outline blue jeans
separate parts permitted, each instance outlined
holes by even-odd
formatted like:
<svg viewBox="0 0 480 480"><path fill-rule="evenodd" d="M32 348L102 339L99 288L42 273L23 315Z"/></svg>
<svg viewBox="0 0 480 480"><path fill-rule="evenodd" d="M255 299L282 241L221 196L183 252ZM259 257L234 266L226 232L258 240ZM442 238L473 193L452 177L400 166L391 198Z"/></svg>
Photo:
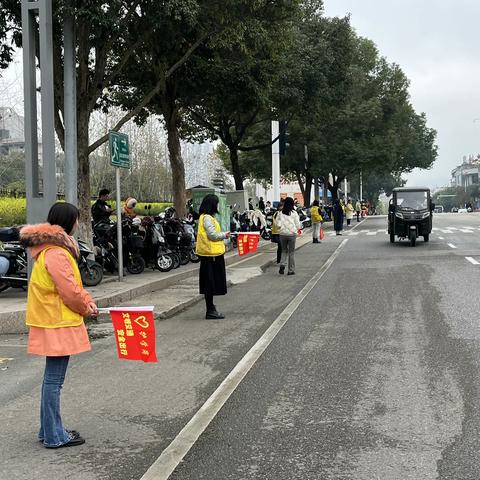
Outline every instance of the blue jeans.
<svg viewBox="0 0 480 480"><path fill-rule="evenodd" d="M46 447L55 447L67 443L71 438L70 434L63 426L60 414L60 394L64 381L70 356L61 356L57 357L47 356L41 395L40 426L39 438Z"/></svg>

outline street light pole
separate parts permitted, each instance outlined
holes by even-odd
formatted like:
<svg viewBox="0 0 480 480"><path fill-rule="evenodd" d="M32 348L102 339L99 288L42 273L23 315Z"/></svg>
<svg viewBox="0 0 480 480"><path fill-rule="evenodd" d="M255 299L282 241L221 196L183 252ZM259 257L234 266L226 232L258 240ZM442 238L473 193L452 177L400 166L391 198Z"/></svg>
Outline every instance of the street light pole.
<svg viewBox="0 0 480 480"><path fill-rule="evenodd" d="M273 198L274 201L280 201L280 143L278 138L279 136L279 121L272 121L272 176Z"/></svg>

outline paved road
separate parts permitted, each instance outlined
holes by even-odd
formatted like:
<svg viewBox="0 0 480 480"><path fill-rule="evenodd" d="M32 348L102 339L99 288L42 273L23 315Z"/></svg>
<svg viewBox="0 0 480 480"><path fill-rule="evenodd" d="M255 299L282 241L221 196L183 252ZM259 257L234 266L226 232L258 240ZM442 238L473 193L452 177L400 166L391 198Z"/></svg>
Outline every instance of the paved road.
<svg viewBox="0 0 480 480"><path fill-rule="evenodd" d="M427 245L420 241L414 249L406 243L388 244L384 218L370 218L342 237L328 237L322 245L308 245L297 253L298 274L294 277L279 277L275 268L232 289L228 298L219 302L228 316L222 323L202 320L203 307L198 305L171 320L159 323L159 365L147 365L116 361L111 337L96 340L93 353L74 358L63 393L63 415L69 426L81 430L88 443L75 449L47 451L34 441L42 360L25 356L21 347L24 337L0 337L0 357L14 359L0 364L0 445L0 479L139 479L234 367L316 273L344 239L349 240L332 265L287 322L171 476L173 480L310 479L394 480L407 479L479 479L480 466L480 386L478 371L480 363L479 298L475 291L480 273L480 215L443 214L435 217L436 230Z"/></svg>

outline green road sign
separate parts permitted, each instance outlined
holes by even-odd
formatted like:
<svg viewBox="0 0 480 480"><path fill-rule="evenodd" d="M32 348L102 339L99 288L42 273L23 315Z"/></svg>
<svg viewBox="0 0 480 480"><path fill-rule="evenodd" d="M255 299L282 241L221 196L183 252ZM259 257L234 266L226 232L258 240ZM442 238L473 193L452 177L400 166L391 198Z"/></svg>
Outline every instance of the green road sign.
<svg viewBox="0 0 480 480"><path fill-rule="evenodd" d="M109 141L110 153L111 165L116 166L114 167L129 168L130 167L129 150L129 142L128 135L119 132L109 131Z"/></svg>

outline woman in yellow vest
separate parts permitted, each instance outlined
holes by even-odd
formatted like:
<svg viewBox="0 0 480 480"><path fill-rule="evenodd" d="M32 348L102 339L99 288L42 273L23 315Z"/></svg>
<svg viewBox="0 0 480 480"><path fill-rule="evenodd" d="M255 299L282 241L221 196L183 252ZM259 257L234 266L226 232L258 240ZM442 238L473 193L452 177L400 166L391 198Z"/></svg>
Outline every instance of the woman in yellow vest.
<svg viewBox="0 0 480 480"><path fill-rule="evenodd" d="M313 230L313 243L316 244L320 243L320 231L323 220L323 218L320 212L319 201L314 199L310 212L312 222Z"/></svg>
<svg viewBox="0 0 480 480"><path fill-rule="evenodd" d="M97 308L90 295L83 287L77 261L79 254L78 245L72 236L78 226L79 210L69 203L58 203L51 208L47 219L48 223L26 226L20 231L22 245L30 248L30 252L35 261L29 283L27 305L26 322L29 327L28 353L47 357L41 396L40 429L38 437L46 448L56 448L79 445L86 442L77 431L64 428L60 415L60 393L64 380L70 356L90 350L90 344L83 317L97 314Z"/></svg>
<svg viewBox="0 0 480 480"><path fill-rule="evenodd" d="M199 210L200 214L196 247L196 252L200 259L200 271L199 275L200 293L205 296L206 308L206 319L224 319L224 315L218 312L213 302L213 296L226 295L227 291L226 273L224 256L225 250L225 245L224 240L230 238L230 232L221 232L221 227L215 216L218 212L219 198L215 195L209 194L203 200Z"/></svg>

